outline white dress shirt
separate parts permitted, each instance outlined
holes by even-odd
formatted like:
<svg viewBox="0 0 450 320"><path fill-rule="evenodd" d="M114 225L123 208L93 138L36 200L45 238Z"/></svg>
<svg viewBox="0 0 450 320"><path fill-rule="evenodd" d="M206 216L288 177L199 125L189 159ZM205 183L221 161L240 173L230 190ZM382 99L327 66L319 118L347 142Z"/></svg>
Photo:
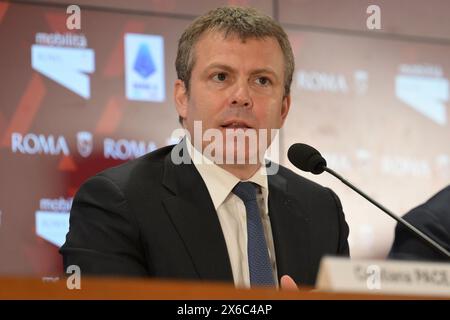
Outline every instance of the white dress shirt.
<svg viewBox="0 0 450 320"><path fill-rule="evenodd" d="M234 281L235 287L250 287L250 280L247 247L247 234L246 211L245 205L239 197L232 193L232 189L242 180L215 164L209 159L201 154L198 150L194 148L188 138L186 138L188 153L206 185L218 216L224 236L230 260ZM273 267L273 274L276 286L278 286L276 263L273 239L268 209L268 183L265 166L262 166L250 179L246 180L256 184L260 187L257 196L257 200L268 247L270 260Z"/></svg>

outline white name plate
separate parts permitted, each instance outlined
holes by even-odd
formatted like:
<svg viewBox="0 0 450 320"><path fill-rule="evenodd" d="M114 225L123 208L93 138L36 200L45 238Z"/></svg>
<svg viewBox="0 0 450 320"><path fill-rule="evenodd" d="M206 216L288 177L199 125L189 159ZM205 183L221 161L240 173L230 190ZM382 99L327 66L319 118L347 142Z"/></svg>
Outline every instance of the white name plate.
<svg viewBox="0 0 450 320"><path fill-rule="evenodd" d="M414 296L414 295L423 296L450 297L450 263L434 263L418 261L380 260L353 260L342 258L326 257L322 259L316 284L316 288L321 291L362 293L403 295Z"/></svg>

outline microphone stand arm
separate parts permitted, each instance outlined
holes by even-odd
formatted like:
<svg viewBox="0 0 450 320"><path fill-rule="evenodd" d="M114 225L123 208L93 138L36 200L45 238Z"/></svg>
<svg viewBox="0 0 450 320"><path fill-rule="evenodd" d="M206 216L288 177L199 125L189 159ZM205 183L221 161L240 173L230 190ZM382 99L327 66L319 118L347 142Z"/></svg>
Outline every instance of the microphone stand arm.
<svg viewBox="0 0 450 320"><path fill-rule="evenodd" d="M340 180L346 185L363 197L377 207L383 211L395 220L402 225L407 228L407 230L419 237L427 244L435 250L439 252L448 259L450 259L450 254L445 248L415 227L408 222L402 218L396 215L392 212L360 190L341 176L336 172L328 167L324 167L324 170Z"/></svg>

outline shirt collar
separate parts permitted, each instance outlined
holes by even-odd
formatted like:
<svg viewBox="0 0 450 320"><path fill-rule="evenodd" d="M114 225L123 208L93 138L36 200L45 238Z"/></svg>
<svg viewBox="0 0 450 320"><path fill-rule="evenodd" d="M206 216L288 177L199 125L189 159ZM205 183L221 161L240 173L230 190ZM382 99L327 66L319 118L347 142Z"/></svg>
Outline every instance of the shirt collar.
<svg viewBox="0 0 450 320"><path fill-rule="evenodd" d="M214 163L195 148L191 143L188 137L186 139L187 149L190 157L205 183L210 195L216 211L225 200L231 192L232 190L241 180L229 172ZM268 214L268 182L267 177L266 168L263 164L252 177L246 181L252 182L260 186L264 201L264 213Z"/></svg>

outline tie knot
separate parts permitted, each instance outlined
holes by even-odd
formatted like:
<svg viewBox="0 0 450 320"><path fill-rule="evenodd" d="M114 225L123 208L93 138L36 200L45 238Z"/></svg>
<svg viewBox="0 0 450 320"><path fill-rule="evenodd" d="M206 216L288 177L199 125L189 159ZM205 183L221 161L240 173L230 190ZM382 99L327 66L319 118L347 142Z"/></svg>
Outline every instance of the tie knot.
<svg viewBox="0 0 450 320"><path fill-rule="evenodd" d="M256 196L257 186L254 184L250 182L240 182L233 188L232 192L240 198L244 203L249 201L256 200Z"/></svg>

